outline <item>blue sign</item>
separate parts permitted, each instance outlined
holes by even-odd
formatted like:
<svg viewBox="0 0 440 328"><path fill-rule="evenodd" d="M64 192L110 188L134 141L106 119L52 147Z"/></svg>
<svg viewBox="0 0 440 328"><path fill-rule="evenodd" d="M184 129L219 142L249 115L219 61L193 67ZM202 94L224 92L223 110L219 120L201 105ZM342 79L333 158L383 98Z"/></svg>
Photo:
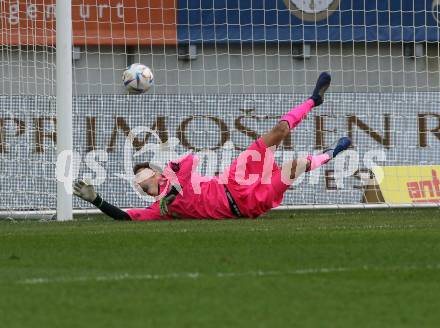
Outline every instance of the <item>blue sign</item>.
<svg viewBox="0 0 440 328"><path fill-rule="evenodd" d="M331 0L178 0L178 42L311 42L340 41L344 42L353 41L395 41L416 42L425 41L432 42L440 40L439 20L440 0Z"/></svg>

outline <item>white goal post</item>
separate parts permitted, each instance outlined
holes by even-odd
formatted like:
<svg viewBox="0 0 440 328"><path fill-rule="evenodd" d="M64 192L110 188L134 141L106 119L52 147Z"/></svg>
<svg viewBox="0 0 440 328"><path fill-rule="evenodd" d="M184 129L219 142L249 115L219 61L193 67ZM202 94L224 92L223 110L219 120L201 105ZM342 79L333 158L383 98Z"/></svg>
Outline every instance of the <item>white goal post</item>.
<svg viewBox="0 0 440 328"><path fill-rule="evenodd" d="M306 1L302 0L204 1L160 0L0 0L0 217L47 217L56 213L59 220L69 220L75 212L95 213L91 205L71 197L68 186L73 178L85 177L93 181L104 198L122 208L145 206L150 201L138 197L129 180L131 162L149 160L162 163L190 151L197 152L203 160L200 169L203 174L216 174L248 145L276 122L280 115L308 97L320 71L332 73L332 85L323 105L311 113L277 151L277 161L282 162L297 156L320 151L339 137L348 134L355 145L339 163L332 163L305 177L287 191L281 209L333 208L380 208L436 206L440 203L439 171L440 145L440 55L439 0L350 1L344 0ZM154 74L154 86L144 95L128 95L121 78L123 72L132 62L150 66ZM128 137L133 130L140 131L131 141Z"/></svg>
<svg viewBox="0 0 440 328"><path fill-rule="evenodd" d="M72 205L72 175L69 169L66 173L66 169L70 166L62 164L68 164L69 158L72 163L73 157L72 153L73 149L72 104L72 76L72 29L71 0L56 0L56 16L64 19L56 19L56 99L57 121L56 127L57 131L57 166L56 170L57 182L57 205L56 209L57 219L61 221L69 220L73 220ZM66 161L61 160L66 157Z"/></svg>

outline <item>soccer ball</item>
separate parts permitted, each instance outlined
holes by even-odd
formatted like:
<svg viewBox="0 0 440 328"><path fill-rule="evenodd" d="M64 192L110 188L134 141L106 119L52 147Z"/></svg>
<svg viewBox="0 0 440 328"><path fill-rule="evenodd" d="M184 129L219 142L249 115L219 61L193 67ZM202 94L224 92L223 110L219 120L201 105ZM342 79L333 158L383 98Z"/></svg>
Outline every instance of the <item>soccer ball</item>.
<svg viewBox="0 0 440 328"><path fill-rule="evenodd" d="M124 85L129 92L138 94L143 93L149 90L152 85L154 81L154 77L152 72L150 68L142 64L136 63L129 66L124 72L122 77Z"/></svg>

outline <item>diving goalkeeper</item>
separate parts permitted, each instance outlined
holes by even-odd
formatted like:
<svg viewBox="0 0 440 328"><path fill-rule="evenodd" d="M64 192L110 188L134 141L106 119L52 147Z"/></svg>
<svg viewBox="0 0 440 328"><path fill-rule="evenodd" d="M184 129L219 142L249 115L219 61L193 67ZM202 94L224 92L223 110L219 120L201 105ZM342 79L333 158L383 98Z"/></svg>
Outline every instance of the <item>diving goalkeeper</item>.
<svg viewBox="0 0 440 328"><path fill-rule="evenodd" d="M80 180L74 184L74 194L97 207L104 213L117 220L153 220L182 218L203 219L214 219L248 217L257 217L282 203L283 195L296 178L323 165L343 151L351 145L350 139L346 137L341 138L334 147L328 149L317 155L312 155L287 162L280 167L274 162L274 152L276 148L313 108L323 103L324 94L330 85L331 76L324 71L319 77L311 97L303 103L287 112L272 129L258 139L246 150L219 176L207 177L199 175L195 170L198 158L191 154L170 162L163 171L146 162L134 166L135 183L148 195L156 197L157 201L148 207L123 210L106 202L95 190L93 186Z"/></svg>

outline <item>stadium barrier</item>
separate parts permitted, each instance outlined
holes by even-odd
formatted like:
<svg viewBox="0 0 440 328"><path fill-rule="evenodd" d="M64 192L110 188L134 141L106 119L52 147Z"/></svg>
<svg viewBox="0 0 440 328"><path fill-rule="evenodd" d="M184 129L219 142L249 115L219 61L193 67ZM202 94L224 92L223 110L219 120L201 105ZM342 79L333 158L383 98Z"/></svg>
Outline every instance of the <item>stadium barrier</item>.
<svg viewBox="0 0 440 328"><path fill-rule="evenodd" d="M189 151L198 152L202 159L200 167L201 173L211 175L216 174L263 132L272 126L283 112L306 98L305 94L219 94L215 95L142 95L138 96L104 95L75 96L73 102L73 132L74 151L77 155L73 178L88 176L94 179L99 191L105 198L121 207L146 206L151 200L141 199L131 187L128 179L130 166L135 161L151 160L162 164ZM429 92L425 93L329 93L324 105L314 111L292 134L277 152L277 161L281 162L312 152L318 151L341 136L348 135L353 139L354 146L337 165L332 163L298 181L286 194L283 203L284 208L333 207L366 206L365 191L378 195L377 189L371 189L372 168L376 166L434 164L438 163L440 132L440 116L436 114L440 93ZM56 181L53 174L56 162L55 145L57 137L55 129L55 98L40 96L0 96L0 159L3 169L0 186L1 211L51 211L56 207ZM145 127L155 132L136 135L130 146L132 153L125 154L126 137L135 127ZM89 204L74 199L75 209L87 208ZM380 190L385 197L384 207L397 205L387 201L383 185ZM87 166L90 161L98 163L101 169Z"/></svg>

